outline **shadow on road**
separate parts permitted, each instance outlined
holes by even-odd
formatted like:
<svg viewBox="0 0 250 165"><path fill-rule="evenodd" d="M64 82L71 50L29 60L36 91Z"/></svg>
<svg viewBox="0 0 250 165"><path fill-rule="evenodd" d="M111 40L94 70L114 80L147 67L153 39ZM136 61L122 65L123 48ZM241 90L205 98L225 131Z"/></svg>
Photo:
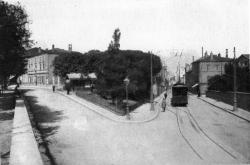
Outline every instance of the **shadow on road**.
<svg viewBox="0 0 250 165"><path fill-rule="evenodd" d="M34 122L38 130L39 130L43 137L46 141L48 140L47 138L52 135L55 134L58 128L58 127L55 122L59 122L63 117L62 111L58 110L51 109L45 105L43 105L39 104L37 97L24 94L28 92L33 90L22 90L22 93L25 98L25 103L29 112L30 118L32 118L31 120Z"/></svg>
<svg viewBox="0 0 250 165"><path fill-rule="evenodd" d="M30 120L32 125L36 140L38 141L39 145L39 149L42 154L43 162L44 160L45 165L55 165L57 164L55 159L51 153L49 148L49 144L52 143L49 137L55 134L57 131L59 127L57 124L63 117L63 113L59 110L51 109L45 105L43 105L39 104L38 99L37 97L28 95L27 93L33 91L32 89L26 89L28 90L23 90L21 91L23 98L24 96L25 104L26 106L28 111Z"/></svg>

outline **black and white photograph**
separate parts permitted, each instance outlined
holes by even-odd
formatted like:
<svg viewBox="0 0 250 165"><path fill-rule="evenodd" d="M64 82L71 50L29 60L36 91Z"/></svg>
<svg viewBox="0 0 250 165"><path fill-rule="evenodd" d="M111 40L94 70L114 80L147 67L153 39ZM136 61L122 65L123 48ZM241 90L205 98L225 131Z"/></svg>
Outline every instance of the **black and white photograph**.
<svg viewBox="0 0 250 165"><path fill-rule="evenodd" d="M250 164L250 0L245 0L0 0L0 165L182 165L225 164Z"/></svg>

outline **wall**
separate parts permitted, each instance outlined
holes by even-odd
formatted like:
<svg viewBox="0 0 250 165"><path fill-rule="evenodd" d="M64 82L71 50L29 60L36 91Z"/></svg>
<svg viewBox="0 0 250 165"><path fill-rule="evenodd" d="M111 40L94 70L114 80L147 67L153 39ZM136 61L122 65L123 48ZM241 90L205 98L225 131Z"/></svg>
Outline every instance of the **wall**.
<svg viewBox="0 0 250 165"><path fill-rule="evenodd" d="M233 106L233 92L227 92L211 91L210 90L206 92L206 96L216 100L224 102ZM250 93L237 92L237 97L238 107L239 107L248 111L250 111Z"/></svg>

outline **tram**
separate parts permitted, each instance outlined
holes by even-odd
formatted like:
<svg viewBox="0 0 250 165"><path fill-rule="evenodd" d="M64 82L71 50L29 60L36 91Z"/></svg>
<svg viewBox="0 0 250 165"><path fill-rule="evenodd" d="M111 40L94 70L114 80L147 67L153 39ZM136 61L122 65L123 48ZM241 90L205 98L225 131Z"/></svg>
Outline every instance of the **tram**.
<svg viewBox="0 0 250 165"><path fill-rule="evenodd" d="M188 90L187 86L181 83L176 83L178 84L174 84L172 88L172 92L171 105L174 106L186 106L188 104L188 100L187 93L188 95Z"/></svg>

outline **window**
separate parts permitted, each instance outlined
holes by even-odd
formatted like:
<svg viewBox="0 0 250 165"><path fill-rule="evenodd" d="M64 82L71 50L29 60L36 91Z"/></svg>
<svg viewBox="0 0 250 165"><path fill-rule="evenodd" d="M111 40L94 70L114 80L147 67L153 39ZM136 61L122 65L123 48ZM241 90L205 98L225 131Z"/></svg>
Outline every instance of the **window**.
<svg viewBox="0 0 250 165"><path fill-rule="evenodd" d="M42 70L42 57L40 57L39 62L39 69Z"/></svg>
<svg viewBox="0 0 250 165"><path fill-rule="evenodd" d="M208 63L207 65L207 71L209 71L209 69L210 65Z"/></svg>
<svg viewBox="0 0 250 165"><path fill-rule="evenodd" d="M219 70L219 65L216 65L216 70Z"/></svg>

